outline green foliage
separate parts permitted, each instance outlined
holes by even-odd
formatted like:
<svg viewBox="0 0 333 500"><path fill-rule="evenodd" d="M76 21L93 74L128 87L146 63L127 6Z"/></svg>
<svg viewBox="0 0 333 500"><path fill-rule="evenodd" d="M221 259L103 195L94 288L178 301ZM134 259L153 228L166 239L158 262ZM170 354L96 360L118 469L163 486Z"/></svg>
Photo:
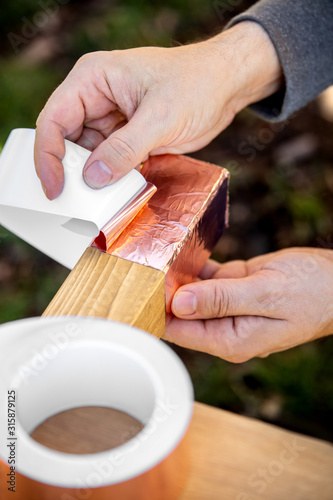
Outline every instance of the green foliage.
<svg viewBox="0 0 333 500"><path fill-rule="evenodd" d="M13 128L24 127L34 128L36 120L40 111L51 93L60 81L59 74L47 65L41 66L26 65L21 61L14 59L0 61L1 66L0 81L0 114L1 118L0 125L0 144L3 145L9 133Z"/></svg>
<svg viewBox="0 0 333 500"><path fill-rule="evenodd" d="M2 2L1 8L0 23L0 41L9 44L7 37L9 32L18 32L24 21L23 18L29 18L40 8L35 0L16 0L14 1L6 2Z"/></svg>
<svg viewBox="0 0 333 500"><path fill-rule="evenodd" d="M72 41L72 52L76 58L86 52L101 50L122 49L148 45L157 46L171 46L175 43L185 43L198 38L201 25L212 24L212 20L219 24L218 18L211 4L202 0L194 2L174 0L165 4L143 0L137 2L133 0L125 3L117 2L113 5L113 8L106 11L103 17L97 12L76 27Z"/></svg>
<svg viewBox="0 0 333 500"><path fill-rule="evenodd" d="M67 270L42 254L38 251L2 227L0 227L0 323L32 316L37 316L41 314L48 304L68 274Z"/></svg>

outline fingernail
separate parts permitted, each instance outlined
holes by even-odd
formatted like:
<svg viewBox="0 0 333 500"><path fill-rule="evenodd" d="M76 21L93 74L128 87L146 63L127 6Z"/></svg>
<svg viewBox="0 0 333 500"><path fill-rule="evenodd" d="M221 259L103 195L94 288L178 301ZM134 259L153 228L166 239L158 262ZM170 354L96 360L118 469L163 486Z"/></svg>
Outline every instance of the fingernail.
<svg viewBox="0 0 333 500"><path fill-rule="evenodd" d="M104 162L100 161L95 161L84 171L84 178L87 184L91 187L97 189L101 188L109 184L112 179L112 173L108 166Z"/></svg>
<svg viewBox="0 0 333 500"><path fill-rule="evenodd" d="M183 292L176 293L174 297L172 305L173 307L173 312L178 316L187 316L192 315L196 312L197 306L197 298L193 293L185 291L181 291Z"/></svg>

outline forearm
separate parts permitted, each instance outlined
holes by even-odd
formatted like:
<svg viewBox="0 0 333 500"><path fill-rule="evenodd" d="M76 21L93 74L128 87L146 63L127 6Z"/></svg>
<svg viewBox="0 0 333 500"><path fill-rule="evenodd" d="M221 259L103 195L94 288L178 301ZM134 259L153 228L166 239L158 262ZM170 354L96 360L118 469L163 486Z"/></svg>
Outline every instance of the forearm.
<svg viewBox="0 0 333 500"><path fill-rule="evenodd" d="M278 56L274 46L266 31L257 23L253 22L242 22L214 37L208 43L212 44L214 50L216 55L216 67L219 72L217 76L222 88L227 79L232 82L234 93L233 100L235 113L249 105L265 98L277 92L283 85L283 77L282 70ZM225 61L230 69L230 74L225 72Z"/></svg>

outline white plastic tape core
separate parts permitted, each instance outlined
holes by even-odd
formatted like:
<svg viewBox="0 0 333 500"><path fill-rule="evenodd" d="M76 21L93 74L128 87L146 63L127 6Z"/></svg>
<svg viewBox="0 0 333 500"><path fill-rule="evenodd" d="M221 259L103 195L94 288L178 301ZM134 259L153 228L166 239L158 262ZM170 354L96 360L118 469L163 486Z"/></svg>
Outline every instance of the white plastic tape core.
<svg viewBox="0 0 333 500"><path fill-rule="evenodd" d="M181 361L168 346L154 337L133 327L102 319L75 317L50 317L21 320L0 326L0 363L2 374L0 382L0 428L7 429L5 408L8 391L15 391L17 416L16 427L17 447L19 455L18 472L30 478L46 484L71 488L99 487L113 484L130 479L148 470L166 457L178 444L185 433L191 418L193 402L193 391L189 376ZM142 422L145 427L135 437L117 448L104 452L86 455L75 455L58 452L40 445L30 437L30 433L47 418L59 412L80 406L102 406L114 408L128 413ZM0 458L6 462L7 452L6 441L2 439L0 443Z"/></svg>

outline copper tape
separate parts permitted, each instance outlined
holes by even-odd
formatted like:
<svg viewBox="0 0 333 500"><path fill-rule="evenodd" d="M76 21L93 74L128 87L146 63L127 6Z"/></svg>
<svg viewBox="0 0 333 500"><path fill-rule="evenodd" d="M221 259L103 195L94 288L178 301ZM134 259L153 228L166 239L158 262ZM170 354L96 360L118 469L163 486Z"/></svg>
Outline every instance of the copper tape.
<svg viewBox="0 0 333 500"><path fill-rule="evenodd" d="M177 500L184 488L188 479L189 469L190 435L190 430L188 430L179 444L164 460L146 472L127 481L109 486L85 489L62 488L45 484L35 481L16 472L15 477L15 493L8 491L6 482L10 471L8 466L0 458L0 496L1 500L55 500L160 500Z"/></svg>
<svg viewBox="0 0 333 500"><path fill-rule="evenodd" d="M228 187L229 173L226 169L185 156L177 155L151 156L144 164L141 172L148 182L156 186L157 191L134 219L128 224L117 238L97 238L92 245L109 254L163 271L166 275L166 302L167 312L170 312L171 298L178 287L195 279L221 236L228 221ZM111 232L108 225L101 231Z"/></svg>
<svg viewBox="0 0 333 500"><path fill-rule="evenodd" d="M96 245L102 250L106 251L136 216L148 201L155 193L157 188L151 183L148 181L146 187L132 200L117 214L106 224L102 227L99 235L95 240Z"/></svg>

